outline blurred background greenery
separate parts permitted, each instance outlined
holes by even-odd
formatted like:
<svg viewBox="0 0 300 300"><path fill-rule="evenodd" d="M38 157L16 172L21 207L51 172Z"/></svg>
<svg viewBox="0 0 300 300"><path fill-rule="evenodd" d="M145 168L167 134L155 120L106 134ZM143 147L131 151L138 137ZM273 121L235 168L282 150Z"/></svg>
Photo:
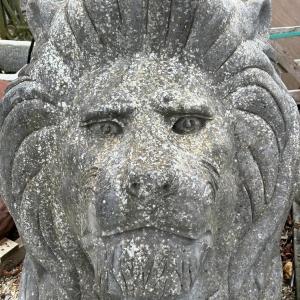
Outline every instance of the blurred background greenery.
<svg viewBox="0 0 300 300"><path fill-rule="evenodd" d="M19 40L31 40L32 38L31 34L28 27L26 20L24 16L24 11L22 11L21 0L0 0L0 39Z"/></svg>

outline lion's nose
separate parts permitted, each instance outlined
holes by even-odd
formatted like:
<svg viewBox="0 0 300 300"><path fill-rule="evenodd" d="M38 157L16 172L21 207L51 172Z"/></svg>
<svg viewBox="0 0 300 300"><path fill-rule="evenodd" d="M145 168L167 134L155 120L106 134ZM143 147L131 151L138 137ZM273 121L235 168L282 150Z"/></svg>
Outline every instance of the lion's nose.
<svg viewBox="0 0 300 300"><path fill-rule="evenodd" d="M157 195L165 195L169 194L172 190L172 185L174 180L173 176L169 173L163 173L155 171L151 171L153 172L148 172L143 174L139 174L135 172L130 174L128 178L127 191L129 195L136 197L143 197Z"/></svg>

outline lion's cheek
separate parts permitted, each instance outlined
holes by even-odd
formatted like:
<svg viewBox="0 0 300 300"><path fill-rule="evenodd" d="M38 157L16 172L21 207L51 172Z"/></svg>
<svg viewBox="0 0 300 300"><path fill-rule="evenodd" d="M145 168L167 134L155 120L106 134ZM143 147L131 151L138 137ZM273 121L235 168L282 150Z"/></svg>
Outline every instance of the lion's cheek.
<svg viewBox="0 0 300 300"><path fill-rule="evenodd" d="M198 134L184 136L174 142L174 147L177 147L177 152L173 155L180 156L182 161L192 162L198 158L203 158L213 162L217 166L220 171L229 168L233 161L235 153L234 133L232 128L231 123L220 117L206 125L208 126L203 131Z"/></svg>

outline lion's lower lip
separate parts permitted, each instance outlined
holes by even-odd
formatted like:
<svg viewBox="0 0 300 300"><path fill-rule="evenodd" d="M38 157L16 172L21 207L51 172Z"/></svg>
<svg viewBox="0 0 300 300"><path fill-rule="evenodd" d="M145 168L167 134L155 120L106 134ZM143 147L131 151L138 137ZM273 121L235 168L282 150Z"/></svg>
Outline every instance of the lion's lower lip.
<svg viewBox="0 0 300 300"><path fill-rule="evenodd" d="M146 226L143 227L131 228L120 229L116 229L111 231L102 231L101 237L105 238L106 237L114 237L118 236L120 237L126 234L127 235L133 235L138 234L142 232L147 234L148 233L152 233L168 235L168 236L177 238L182 240L186 242L191 242L199 240L207 239L209 245L211 243L212 237L212 233L209 229L204 232L196 235L192 234L188 234L181 232L176 231L176 232L170 229L166 229L158 228L151 226L148 227Z"/></svg>

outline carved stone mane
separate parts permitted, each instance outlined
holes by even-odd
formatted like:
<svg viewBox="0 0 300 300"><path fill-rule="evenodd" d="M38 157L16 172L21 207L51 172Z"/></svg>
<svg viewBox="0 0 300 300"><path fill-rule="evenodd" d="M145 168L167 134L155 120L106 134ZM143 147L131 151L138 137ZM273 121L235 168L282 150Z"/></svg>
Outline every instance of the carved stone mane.
<svg viewBox="0 0 300 300"><path fill-rule="evenodd" d="M30 26L36 40L32 62L21 70L18 80L11 85L0 108L0 175L1 189L26 245L27 253L22 282L21 300L62 299L152 299L196 300L203 299L280 299L281 270L278 243L281 229L297 190L299 155L299 116L295 105L272 65L273 53L267 41L271 3L265 0L48 0L29 0L27 9Z"/></svg>

